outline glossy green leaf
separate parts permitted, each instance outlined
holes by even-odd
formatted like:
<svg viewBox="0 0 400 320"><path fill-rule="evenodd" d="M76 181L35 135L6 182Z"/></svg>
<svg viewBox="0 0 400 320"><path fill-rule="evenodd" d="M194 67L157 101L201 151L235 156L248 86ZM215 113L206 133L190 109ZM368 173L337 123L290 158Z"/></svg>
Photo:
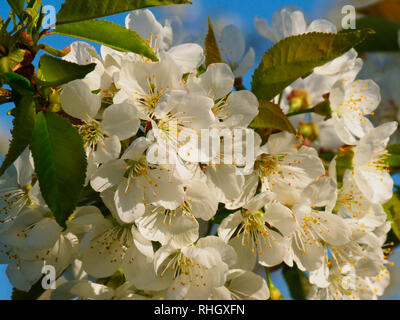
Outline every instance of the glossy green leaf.
<svg viewBox="0 0 400 320"><path fill-rule="evenodd" d="M106 16L138 9L156 6L175 4L191 4L191 2L187 0L101 0L103 1L95 0L66 0L63 4L57 15L57 25L91 19Z"/></svg>
<svg viewBox="0 0 400 320"><path fill-rule="evenodd" d="M1 166L0 171L0 176L4 173L28 146L30 144L35 124L35 103L32 95L26 95L21 98L17 104L15 110L15 117L13 121L12 140L11 140L8 152Z"/></svg>
<svg viewBox="0 0 400 320"><path fill-rule="evenodd" d="M77 79L82 79L89 73L95 69L96 64L80 65L60 59L45 54L40 57L38 72L38 75L36 81L39 85L54 87L64 84Z"/></svg>
<svg viewBox="0 0 400 320"><path fill-rule="evenodd" d="M290 267L286 265L284 265L282 272L284 278L288 287L292 298L296 300L306 300L310 285L307 277L294 263L294 267Z"/></svg>
<svg viewBox="0 0 400 320"><path fill-rule="evenodd" d="M70 36L99 43L119 51L136 53L146 57L154 61L158 61L158 58L146 42L135 32L124 27L105 20L86 20L67 24L57 25L53 32L54 33L62 35Z"/></svg>
<svg viewBox="0 0 400 320"><path fill-rule="evenodd" d="M259 99L270 100L283 91L283 89L299 78L306 76L312 72L315 67L320 66L330 61L343 54L366 38L367 35L372 32L369 28L345 33L334 34L332 33L309 33L285 38L277 43L265 53L260 64L253 75L252 86L252 90Z"/></svg>
<svg viewBox="0 0 400 320"><path fill-rule="evenodd" d="M55 113L47 112L39 112L36 118L36 124L31 145L32 154L34 159L35 167L39 182L41 192L45 201L54 214L58 223L64 227L66 220L76 207L85 179L87 162L82 140L77 131L68 120Z"/></svg>
<svg viewBox="0 0 400 320"><path fill-rule="evenodd" d="M208 18L208 32L205 39L205 63L207 67L209 64L223 62L219 49L217 41L214 32L212 24L210 18Z"/></svg>
<svg viewBox="0 0 400 320"><path fill-rule="evenodd" d="M259 112L255 118L250 125L250 127L255 129L260 128L265 129L263 128L279 129L277 130L287 131L291 133L296 134L296 130L295 129L289 120L286 116L282 111L279 106L268 101L260 101Z"/></svg>

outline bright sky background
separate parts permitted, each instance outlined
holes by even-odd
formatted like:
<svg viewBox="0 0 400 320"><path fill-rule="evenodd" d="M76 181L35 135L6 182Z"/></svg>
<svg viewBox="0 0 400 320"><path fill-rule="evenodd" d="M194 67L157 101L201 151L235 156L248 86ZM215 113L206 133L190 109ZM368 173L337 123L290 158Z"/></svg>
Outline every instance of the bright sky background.
<svg viewBox="0 0 400 320"><path fill-rule="evenodd" d="M305 13L308 21L327 16L327 8L336 0L251 0L247 1L239 0L191 0L193 5L185 5L150 8L160 21L174 15L179 15L187 34L192 35L194 40L201 40L207 31L207 16L212 19L215 31L221 30L224 25L234 24L241 29L246 39L247 45L254 47L256 54L256 65L265 51L273 44L259 35L254 28L253 18L257 16L271 20L274 11L284 6L293 5L300 7ZM399 299L400 272L398 267L400 264L399 251L392 259L396 264L394 268L390 268L393 285L387 289L384 299ZM10 299L12 288L5 273L6 265L0 265L0 299ZM67 37L55 35L44 37L44 42L60 50L70 44L74 39ZM0 133L9 134L12 119L5 114L12 106L0 105ZM271 273L275 284L281 291L285 299L290 299L290 295L279 271ZM2 19L7 18L10 8L5 0L0 0L0 15ZM105 18L116 23L124 25L126 13ZM63 1L57 0L41 0L46 5L53 5L58 11ZM244 83L249 88L251 69L244 78ZM100 45L93 45L98 49ZM396 183L399 184L399 176Z"/></svg>

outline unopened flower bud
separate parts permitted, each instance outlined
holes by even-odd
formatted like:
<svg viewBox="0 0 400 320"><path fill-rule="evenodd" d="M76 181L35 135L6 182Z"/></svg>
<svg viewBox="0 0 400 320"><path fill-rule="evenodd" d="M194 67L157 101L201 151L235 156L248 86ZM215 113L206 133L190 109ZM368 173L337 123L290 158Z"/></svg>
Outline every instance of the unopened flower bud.
<svg viewBox="0 0 400 320"><path fill-rule="evenodd" d="M270 288L270 299L273 300L283 300L283 297L279 290L279 289L272 285Z"/></svg>
<svg viewBox="0 0 400 320"><path fill-rule="evenodd" d="M59 112L61 109L60 99L60 95L58 92L54 91L49 95L49 105L48 110L52 112Z"/></svg>
<svg viewBox="0 0 400 320"><path fill-rule="evenodd" d="M318 124L311 122L301 122L299 123L300 125L299 130L303 137L308 138L311 142L316 140L319 136L320 132L320 128L319 128Z"/></svg>
<svg viewBox="0 0 400 320"><path fill-rule="evenodd" d="M288 95L287 99L289 103L290 107L289 112L294 112L306 109L310 106L310 100L308 94L305 90L299 89L295 89Z"/></svg>
<svg viewBox="0 0 400 320"><path fill-rule="evenodd" d="M1 58L0 59L0 74L4 73L11 72L11 70L9 62L9 58L7 57L3 57Z"/></svg>

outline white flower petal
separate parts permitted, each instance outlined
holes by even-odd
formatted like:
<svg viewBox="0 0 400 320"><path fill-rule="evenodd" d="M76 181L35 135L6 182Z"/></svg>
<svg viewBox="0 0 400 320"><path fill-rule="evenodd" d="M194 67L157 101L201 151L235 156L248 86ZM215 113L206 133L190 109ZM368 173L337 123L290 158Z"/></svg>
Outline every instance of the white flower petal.
<svg viewBox="0 0 400 320"><path fill-rule="evenodd" d="M95 118L101 106L101 98L99 95L93 94L88 86L85 81L81 80L74 80L66 85L62 91L60 95L60 102L63 109L67 114L76 118L84 120L88 120L88 118Z"/></svg>
<svg viewBox="0 0 400 320"><path fill-rule="evenodd" d="M56 221L49 218L44 218L43 220L36 224L31 230L28 235L26 239L26 247L32 249L48 249L53 247L56 242L59 238L62 228Z"/></svg>
<svg viewBox="0 0 400 320"><path fill-rule="evenodd" d="M101 192L119 183L124 175L126 166L123 160L115 160L102 165L99 167L93 175L91 180L91 184L92 188L98 192Z"/></svg>
<svg viewBox="0 0 400 320"><path fill-rule="evenodd" d="M223 28L221 35L221 44L220 48L222 53L232 62L236 62L240 60L244 54L245 46L245 41L243 36L240 30L236 26L232 25L228 25Z"/></svg>
<svg viewBox="0 0 400 320"><path fill-rule="evenodd" d="M104 111L103 118L102 126L105 133L109 135L116 135L121 141L129 138L136 134L140 124L137 114L136 108L133 106L126 103L122 104L114 104L110 106Z"/></svg>
<svg viewBox="0 0 400 320"><path fill-rule="evenodd" d="M275 227L285 236L291 234L294 230L296 224L294 215L291 210L287 207L276 201L273 201L265 206L265 214L264 218L271 226Z"/></svg>
<svg viewBox="0 0 400 320"><path fill-rule="evenodd" d="M145 210L143 190L138 188L136 188L136 184L133 184L129 189L126 183L126 178L119 185L114 196L117 214L119 218L125 223L131 223L144 214Z"/></svg>
<svg viewBox="0 0 400 320"><path fill-rule="evenodd" d="M175 46L169 49L167 52L176 63L181 69L182 73L194 72L204 61L204 51L202 47L197 44L193 43L186 43L179 45Z"/></svg>
<svg viewBox="0 0 400 320"><path fill-rule="evenodd" d="M71 293L74 295L88 299L93 300L107 300L112 298L114 294L114 290L111 288L104 285L99 284L88 281L86 282L80 282L74 285L71 289Z"/></svg>
<svg viewBox="0 0 400 320"><path fill-rule="evenodd" d="M266 281L260 276L252 272L244 270L237 269L233 269L228 272L227 280L229 283L228 287L230 291L237 295L243 299L260 300L267 300L270 295L268 287Z"/></svg>
<svg viewBox="0 0 400 320"><path fill-rule="evenodd" d="M255 61L255 52L253 48L251 46L243 58L239 65L234 71L235 78L241 77L248 72L250 68L254 65Z"/></svg>

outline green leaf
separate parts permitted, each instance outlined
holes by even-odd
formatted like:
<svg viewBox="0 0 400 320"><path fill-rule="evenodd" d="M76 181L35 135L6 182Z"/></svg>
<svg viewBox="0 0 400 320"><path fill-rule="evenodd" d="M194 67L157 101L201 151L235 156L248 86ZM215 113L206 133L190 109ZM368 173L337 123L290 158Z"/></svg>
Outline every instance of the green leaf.
<svg viewBox="0 0 400 320"><path fill-rule="evenodd" d="M383 205L383 207L387 215L387 220L392 222L391 226L394 233L399 240L400 240L400 200L399 193L394 192L392 197L388 202Z"/></svg>
<svg viewBox="0 0 400 320"><path fill-rule="evenodd" d="M84 78L88 73L92 72L95 68L96 64L80 65L60 59L45 54L40 57L38 72L38 75L36 79L36 82L43 86L56 87L74 80Z"/></svg>
<svg viewBox="0 0 400 320"><path fill-rule="evenodd" d="M158 58L146 42L135 32L124 27L105 20L88 20L69 24L57 25L52 33L80 38L83 39L99 43L119 51L124 51L136 53L146 57L154 61L158 61Z"/></svg>
<svg viewBox="0 0 400 320"><path fill-rule="evenodd" d="M286 116L282 111L279 106L268 101L260 101L259 113L255 118L250 125L250 127L255 129L260 128L264 129L265 128L269 128L276 129L284 131L287 131L291 133L296 134L296 130L295 129L289 120Z"/></svg>
<svg viewBox="0 0 400 320"><path fill-rule="evenodd" d="M306 300L310 285L308 281L308 277L295 265L291 267L284 265L282 272L285 280L287 284L292 298L296 300Z"/></svg>
<svg viewBox="0 0 400 320"><path fill-rule="evenodd" d="M343 54L366 38L367 35L372 32L370 29L363 29L349 32L336 34L330 33L318 33L314 32L285 38L277 43L265 53L260 64L253 75L252 86L252 90L259 99L270 100L280 93L285 88L300 77L306 76L312 72L315 67L320 66L330 61Z"/></svg>
<svg viewBox="0 0 400 320"><path fill-rule="evenodd" d="M28 95L22 97L17 104L15 110L15 117L13 121L14 127L12 131L12 139L9 148L8 152L0 168L0 176L5 172L20 155L30 143L31 141L35 125L35 103L32 95Z"/></svg>
<svg viewBox="0 0 400 320"><path fill-rule="evenodd" d="M215 215L212 219L213 223L217 224L221 224L222 221L228 216L233 213L237 211L238 210L230 210L226 208L225 207L224 205L220 203L219 206L219 207Z"/></svg>
<svg viewBox="0 0 400 320"><path fill-rule="evenodd" d="M31 95L34 93L34 89L32 85L28 79L16 73L8 72L9 73L5 73L2 75L6 83L10 85L12 89L18 92L19 94L24 95Z"/></svg>
<svg viewBox="0 0 400 320"><path fill-rule="evenodd" d="M205 39L205 63L207 67L209 64L223 62L219 49L216 38L214 33L212 24L210 18L208 18L208 32Z"/></svg>
<svg viewBox="0 0 400 320"><path fill-rule="evenodd" d="M7 0L7 1L10 6L18 16L20 16L24 10L25 0Z"/></svg>
<svg viewBox="0 0 400 320"><path fill-rule="evenodd" d="M48 112L47 113L39 112L36 118L36 124L31 145L32 154L34 159L35 167L39 182L41 192L48 206L54 214L58 223L62 226L65 226L65 222L76 206L85 180L87 162L82 140L77 131L68 120L54 113Z"/></svg>
<svg viewBox="0 0 400 320"><path fill-rule="evenodd" d="M388 146L387 147L388 152L391 154L393 154L400 155L400 144L398 143L396 144L392 144Z"/></svg>
<svg viewBox="0 0 400 320"><path fill-rule="evenodd" d="M175 4L191 4L191 2L187 0L101 0L103 1L95 0L66 0L63 4L57 15L57 25L91 19L106 16L138 9L156 6Z"/></svg>
<svg viewBox="0 0 400 320"><path fill-rule="evenodd" d="M399 50L398 37L398 30L400 29L400 25L378 17L363 17L356 20L357 29L369 28L373 29L376 33L369 36L361 43L354 48L359 52L372 52L391 51L395 51Z"/></svg>

